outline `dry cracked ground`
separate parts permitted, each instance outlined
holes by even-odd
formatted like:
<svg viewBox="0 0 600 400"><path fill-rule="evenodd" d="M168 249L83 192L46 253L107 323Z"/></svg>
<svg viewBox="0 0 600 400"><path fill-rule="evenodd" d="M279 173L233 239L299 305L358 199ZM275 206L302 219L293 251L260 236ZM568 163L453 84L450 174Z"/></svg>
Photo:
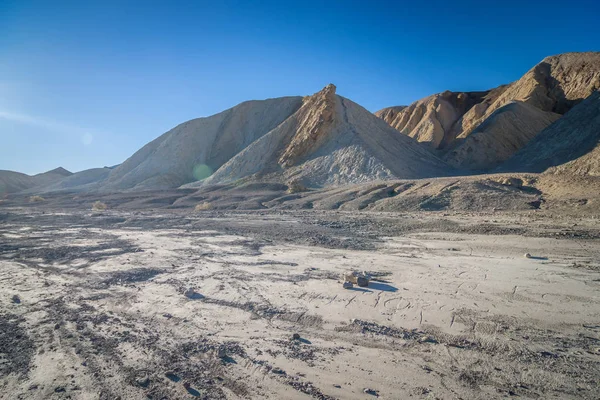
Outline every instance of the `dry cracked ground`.
<svg viewBox="0 0 600 400"><path fill-rule="evenodd" d="M562 219L533 212L510 214L490 214L295 212L96 212L81 211L58 212L16 208L0 210L0 399L245 399L249 398L292 399L478 399L482 398L595 399L600 397L600 229L595 218ZM347 270L369 271L374 278L368 288L343 289L338 277Z"/></svg>

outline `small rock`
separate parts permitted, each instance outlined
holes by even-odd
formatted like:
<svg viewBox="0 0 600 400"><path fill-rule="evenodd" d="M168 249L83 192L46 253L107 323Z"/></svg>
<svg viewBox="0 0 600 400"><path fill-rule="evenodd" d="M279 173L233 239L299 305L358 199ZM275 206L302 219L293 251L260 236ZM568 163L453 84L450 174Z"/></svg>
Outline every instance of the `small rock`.
<svg viewBox="0 0 600 400"><path fill-rule="evenodd" d="M54 392L58 393L65 392L66 392L66 389L63 387L59 386L54 389Z"/></svg>
<svg viewBox="0 0 600 400"><path fill-rule="evenodd" d="M379 396L379 392L376 390L368 388L366 388L363 390L365 394L367 394L372 395L377 397Z"/></svg>
<svg viewBox="0 0 600 400"><path fill-rule="evenodd" d="M499 183L503 185L510 186L518 188L522 188L524 183L522 179L513 177L506 177L502 179L501 179Z"/></svg>
<svg viewBox="0 0 600 400"><path fill-rule="evenodd" d="M353 283L349 281L344 281L343 284L343 288L345 289L349 289L353 288Z"/></svg>
<svg viewBox="0 0 600 400"><path fill-rule="evenodd" d="M531 254L529 253L525 253L524 257L527 258L531 258Z"/></svg>
<svg viewBox="0 0 600 400"><path fill-rule="evenodd" d="M17 295L13 295L12 298L12 302L16 304L20 304L21 302L21 300L19 296Z"/></svg>
<svg viewBox="0 0 600 400"><path fill-rule="evenodd" d="M342 276L342 280L345 281L355 284L356 282L356 273L354 272L347 272L349 273L344 273Z"/></svg>
<svg viewBox="0 0 600 400"><path fill-rule="evenodd" d="M150 380L147 374L136 379L136 384L141 387L148 387L150 383Z"/></svg>
<svg viewBox="0 0 600 400"><path fill-rule="evenodd" d="M301 337L300 336L298 333L294 333L292 336L292 339L295 340L300 340Z"/></svg>
<svg viewBox="0 0 600 400"><path fill-rule="evenodd" d="M366 277L362 275L359 275L357 278L357 285L360 287L368 287L369 283L369 279Z"/></svg>
<svg viewBox="0 0 600 400"><path fill-rule="evenodd" d="M227 350L225 346L221 345L220 345L217 350L217 357L222 359L227 357Z"/></svg>
<svg viewBox="0 0 600 400"><path fill-rule="evenodd" d="M163 318L164 317L168 319L172 318L173 317L172 314L168 313L164 313L166 314L163 314Z"/></svg>

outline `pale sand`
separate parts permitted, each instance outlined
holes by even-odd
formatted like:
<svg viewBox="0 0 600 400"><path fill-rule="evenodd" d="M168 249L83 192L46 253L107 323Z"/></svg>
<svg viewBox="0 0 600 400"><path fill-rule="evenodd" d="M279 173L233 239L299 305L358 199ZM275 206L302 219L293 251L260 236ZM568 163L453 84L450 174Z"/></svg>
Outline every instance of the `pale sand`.
<svg viewBox="0 0 600 400"><path fill-rule="evenodd" d="M598 398L600 370L600 243L596 240L572 240L511 235L480 235L442 232L419 232L381 239L373 250L352 250L290 244L201 228L203 218L180 218L178 228L165 223L164 229L134 226L135 216L125 215L108 226L41 226L28 219L0 225L0 240L8 245L23 244L21 259L7 246L0 254L0 305L5 321L17 321L5 315L22 316L22 322L3 325L2 340L18 325L30 340L31 358L20 371L16 362L0 355L0 371L11 373L0 378L0 398L60 398L87 399L120 397L124 399L153 398L255 398L288 399L321 398L360 399L373 398L363 390L371 387L384 399L496 399L518 394L522 398ZM343 289L337 277L349 269L382 273L368 288ZM292 230L306 222L273 214L238 216L239 226L269 226L268 221L286 220ZM57 254L27 253L35 242L43 249L57 249ZM217 358L216 347L229 342L226 360ZM67 245L84 249L76 258L68 258ZM122 214L86 216L99 222ZM183 294L190 286L199 295L189 298ZM459 219L475 222L481 217L464 216ZM21 304L10 302L14 294L20 295ZM292 333L299 333L302 341L291 341ZM141 276L152 269L161 273ZM27 347L18 352L27 356Z"/></svg>

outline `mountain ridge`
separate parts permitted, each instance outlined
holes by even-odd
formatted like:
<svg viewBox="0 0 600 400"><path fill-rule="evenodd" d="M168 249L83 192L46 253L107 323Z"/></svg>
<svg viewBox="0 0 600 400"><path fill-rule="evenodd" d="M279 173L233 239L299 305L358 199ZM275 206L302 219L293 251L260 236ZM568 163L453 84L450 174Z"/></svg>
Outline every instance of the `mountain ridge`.
<svg viewBox="0 0 600 400"><path fill-rule="evenodd" d="M544 112L562 115L600 88L600 52L584 52L582 53L567 53L546 57L528 71L517 81L483 92L445 92L423 98L396 112L380 109L376 114L405 134L429 145L435 153L453 165L465 168L472 168L470 159L457 159L456 154L484 151L479 142L470 136L498 110L512 102L517 101L530 105ZM528 129L521 130L515 119L510 131L498 129L488 130L498 132L499 141L497 145L501 147L505 137L514 134L515 141L522 142L519 147L514 148L515 152L525 145L519 138L536 136ZM464 98L469 93L484 94L463 112L455 102L443 102L444 99L452 96ZM506 159L507 154L500 158L490 157L488 163L477 163L476 170L491 170ZM538 134L554 120L547 114L539 113L539 118L536 124ZM494 134L484 141L489 145L497 140ZM451 149L454 155L446 156Z"/></svg>
<svg viewBox="0 0 600 400"><path fill-rule="evenodd" d="M292 96L244 102L214 115L183 122L147 143L122 163L112 168L95 168L73 174L61 167L33 176L0 170L0 194L63 191L111 192L195 188L209 185L239 182L262 181L299 187L316 188L394 179L414 179L475 174L497 170L506 172L523 170L518 164L539 159L535 154L514 158L532 143L537 143L537 153L541 154L540 146L550 146L572 156L560 158L565 167L551 163L554 172L594 175L600 154L593 145L586 147L589 151L579 154L568 141L577 142L573 132L594 139L596 120L600 111L595 107L600 81L600 52L562 54L545 58L515 82L486 91L437 93L406 106L390 107L371 113L353 101L338 95L332 83L310 96ZM558 133L539 135L551 128ZM543 161L536 168L541 173Z"/></svg>

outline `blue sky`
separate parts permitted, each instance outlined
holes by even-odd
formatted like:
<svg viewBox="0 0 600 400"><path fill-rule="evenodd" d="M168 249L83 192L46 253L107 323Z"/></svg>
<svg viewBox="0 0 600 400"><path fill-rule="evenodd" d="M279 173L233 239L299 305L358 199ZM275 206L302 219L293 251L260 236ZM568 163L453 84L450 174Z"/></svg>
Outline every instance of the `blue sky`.
<svg viewBox="0 0 600 400"><path fill-rule="evenodd" d="M374 111L386 106L406 104L433 93L448 90L482 90L515 80L546 56L569 51L600 51L600 6L597 0L561 1L548 0L487 2L483 1L407 1L225 1L57 1L0 0L0 168L35 173L61 166L73 171L120 163L146 143L181 122L198 117L212 115L245 100L314 93L332 81L338 88L338 93Z"/></svg>

